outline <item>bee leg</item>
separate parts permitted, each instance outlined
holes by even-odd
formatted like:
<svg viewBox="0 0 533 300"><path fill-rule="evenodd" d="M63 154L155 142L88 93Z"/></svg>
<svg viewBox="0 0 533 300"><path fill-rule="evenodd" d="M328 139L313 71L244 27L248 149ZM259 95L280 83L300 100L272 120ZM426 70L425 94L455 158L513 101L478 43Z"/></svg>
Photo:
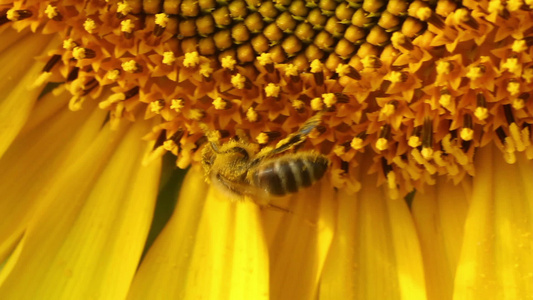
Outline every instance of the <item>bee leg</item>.
<svg viewBox="0 0 533 300"><path fill-rule="evenodd" d="M293 212L285 208L269 203L270 204L263 205L259 207L262 209L268 209L285 213L292 214L293 214Z"/></svg>

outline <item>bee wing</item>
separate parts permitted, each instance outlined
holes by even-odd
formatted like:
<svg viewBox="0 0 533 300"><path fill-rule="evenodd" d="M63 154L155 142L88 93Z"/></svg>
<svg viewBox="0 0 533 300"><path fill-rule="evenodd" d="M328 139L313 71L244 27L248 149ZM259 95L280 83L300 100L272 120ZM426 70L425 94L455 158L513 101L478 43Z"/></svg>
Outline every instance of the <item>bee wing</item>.
<svg viewBox="0 0 533 300"><path fill-rule="evenodd" d="M299 130L295 133L290 135L279 143L274 149L262 155L257 159L262 159L266 157L275 155L285 151L305 141L310 132L320 124L322 118L323 112L320 112L315 115L306 121Z"/></svg>

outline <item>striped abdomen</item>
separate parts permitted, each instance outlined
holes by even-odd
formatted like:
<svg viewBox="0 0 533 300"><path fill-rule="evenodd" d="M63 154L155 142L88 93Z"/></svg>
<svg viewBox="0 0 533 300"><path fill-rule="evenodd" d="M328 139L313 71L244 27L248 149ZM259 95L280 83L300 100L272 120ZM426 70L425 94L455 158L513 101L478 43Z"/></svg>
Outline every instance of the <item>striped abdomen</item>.
<svg viewBox="0 0 533 300"><path fill-rule="evenodd" d="M272 159L264 162L252 170L251 176L253 185L261 189L274 196L282 196L288 194L297 192L300 188L308 187L323 177L328 167L329 163L328 159L324 156L311 153L301 153L297 155L286 155L276 159Z"/></svg>

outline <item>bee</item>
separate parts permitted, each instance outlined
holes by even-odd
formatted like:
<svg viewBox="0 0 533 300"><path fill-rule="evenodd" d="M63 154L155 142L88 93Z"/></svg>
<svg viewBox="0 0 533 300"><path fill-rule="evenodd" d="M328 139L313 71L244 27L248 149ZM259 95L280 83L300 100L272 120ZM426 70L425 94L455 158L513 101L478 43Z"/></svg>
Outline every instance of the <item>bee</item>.
<svg viewBox="0 0 533 300"><path fill-rule="evenodd" d="M313 151L289 152L287 151L304 142L311 131L320 123L321 115L318 114L311 118L297 131L278 143L276 147L257 151L255 145L251 144L244 138L233 139L221 145L217 141L212 132L206 132L209 143L202 149L202 162L206 177L208 181L233 195L244 197L246 196L256 199L266 200L272 197L279 197L298 192L301 189L312 185L323 177L329 166L329 160L323 155Z"/></svg>

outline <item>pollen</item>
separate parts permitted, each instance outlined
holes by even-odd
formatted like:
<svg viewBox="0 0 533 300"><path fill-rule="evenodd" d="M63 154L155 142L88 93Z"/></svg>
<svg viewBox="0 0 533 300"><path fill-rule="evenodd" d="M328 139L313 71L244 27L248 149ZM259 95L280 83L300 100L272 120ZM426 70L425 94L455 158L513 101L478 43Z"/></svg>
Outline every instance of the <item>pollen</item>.
<svg viewBox="0 0 533 300"><path fill-rule="evenodd" d="M84 48L80 47L77 47L72 50L73 56L74 58L78 60L83 59L86 57L86 52Z"/></svg>
<svg viewBox="0 0 533 300"><path fill-rule="evenodd" d="M159 99L150 103L150 110L155 113L158 114L162 111L165 106L165 102L163 99Z"/></svg>
<svg viewBox="0 0 533 300"><path fill-rule="evenodd" d="M387 139L383 138L379 138L376 142L375 146L377 150L382 151L388 149L388 143Z"/></svg>
<svg viewBox="0 0 533 300"><path fill-rule="evenodd" d="M268 134L264 133L266 132L262 132L256 137L256 141L260 144L267 144L269 142L269 138Z"/></svg>
<svg viewBox="0 0 533 300"><path fill-rule="evenodd" d="M317 97L311 100L311 108L315 111L319 111L323 109L324 103L321 98Z"/></svg>
<svg viewBox="0 0 533 300"><path fill-rule="evenodd" d="M20 16L19 12L15 9L9 9L6 14L7 19L11 21L15 21L19 20Z"/></svg>
<svg viewBox="0 0 533 300"><path fill-rule="evenodd" d="M393 83L399 83L405 81L404 76L404 74L400 72L396 71L391 71L387 77L388 81L389 80Z"/></svg>
<svg viewBox="0 0 533 300"><path fill-rule="evenodd" d="M474 114L479 120L484 120L488 118L489 116L489 112L487 108L483 107L476 107Z"/></svg>
<svg viewBox="0 0 533 300"><path fill-rule="evenodd" d="M385 116L389 117L389 116L393 115L396 109L394 105L389 103L390 104L387 104L381 109L380 113Z"/></svg>
<svg viewBox="0 0 533 300"><path fill-rule="evenodd" d="M200 58L198 52L194 51L193 52L185 53L185 57L183 63L184 66L187 67L194 67L198 65L200 61Z"/></svg>
<svg viewBox="0 0 533 300"><path fill-rule="evenodd" d="M479 66L475 66L475 67L470 68L467 74L466 75L469 79L474 80L481 78L484 74L484 72L483 68Z"/></svg>
<svg viewBox="0 0 533 300"><path fill-rule="evenodd" d="M241 74L231 75L231 83L233 86L234 87L238 89L242 89L245 87L246 77L245 77Z"/></svg>
<svg viewBox="0 0 533 300"><path fill-rule="evenodd" d="M227 101L226 101L220 97L217 97L212 103L215 109L220 110L228 109L227 108L228 104Z"/></svg>
<svg viewBox="0 0 533 300"><path fill-rule="evenodd" d="M354 137L350 143L351 148L355 149L353 150L358 150L363 148L364 144L364 140L359 137Z"/></svg>
<svg viewBox="0 0 533 300"><path fill-rule="evenodd" d="M280 86L273 83L269 83L264 89L267 97L278 97L281 89Z"/></svg>
<svg viewBox="0 0 533 300"><path fill-rule="evenodd" d="M139 71L139 66L135 60L130 60L121 64L122 69L127 72L130 73L135 73Z"/></svg>
<svg viewBox="0 0 533 300"><path fill-rule="evenodd" d="M520 70L521 66L519 63L517 58L508 58L502 65L502 69L506 69L510 72L512 73L516 73Z"/></svg>
<svg viewBox="0 0 533 300"><path fill-rule="evenodd" d="M449 75L452 70L453 65L450 62L446 61L438 61L436 67L437 74L442 75Z"/></svg>
<svg viewBox="0 0 533 300"><path fill-rule="evenodd" d="M207 78L211 76L214 71L214 70L209 63L204 63L200 65L200 67L199 72L202 76Z"/></svg>
<svg viewBox="0 0 533 300"><path fill-rule="evenodd" d="M67 50L73 50L77 45L73 40L69 38L69 39L64 40L63 43L63 48Z"/></svg>
<svg viewBox="0 0 533 300"><path fill-rule="evenodd" d="M171 51L165 51L163 54L162 64L169 65L169 66L173 64L176 60L176 58L173 52Z"/></svg>
<svg viewBox="0 0 533 300"><path fill-rule="evenodd" d="M273 62L272 58L272 54L270 53L263 53L257 57L257 60L260 65L264 66L270 64L274 63Z"/></svg>
<svg viewBox="0 0 533 300"><path fill-rule="evenodd" d="M119 78L120 74L120 70L116 69L114 69L107 72L106 77L110 80L115 81Z"/></svg>
<svg viewBox="0 0 533 300"><path fill-rule="evenodd" d="M526 51L528 48L527 44L525 40L519 39L521 40L515 40L512 45L512 48L511 48L513 52L520 53Z"/></svg>
<svg viewBox="0 0 533 300"><path fill-rule="evenodd" d="M474 174L476 149L496 144L507 162L515 162L522 153L533 160L530 130L532 119L533 73L531 0L439 1L372 0L358 1L201 1L95 1L90 4L17 0L4 5L4 26L55 34L63 44L49 50L45 67L35 83L60 82L73 95L69 104L70 109L83 109L84 103L97 99L99 109L107 110L111 125L143 116L154 119L154 136L164 136L179 128L187 139L168 138L167 146L159 144L155 151L170 151L176 155L179 167L199 163L198 146L203 142L199 128L204 125L216 131L223 129L230 138L243 131L263 146L281 137L291 136L299 125L316 116L320 122L301 146L303 150L313 150L329 157L333 172L355 181L349 171L360 166L358 151L371 156L369 170L381 172L381 180L393 194L402 194L435 182L435 174L445 174L457 182L466 174ZM345 180L336 180L336 188L342 188Z"/></svg>
<svg viewBox="0 0 533 300"><path fill-rule="evenodd" d="M155 15L155 24L163 28L165 28L168 24L169 20L169 16L167 14L163 13L160 13Z"/></svg>
<svg viewBox="0 0 533 300"><path fill-rule="evenodd" d="M97 27L96 23L93 19L89 18L87 18L83 24L84 30L91 34L94 33L94 32Z"/></svg>
<svg viewBox="0 0 533 300"><path fill-rule="evenodd" d="M124 16L128 15L132 10L132 8L130 4L126 1L122 2L119 2L117 5L117 13L118 13Z"/></svg>
<svg viewBox="0 0 533 300"><path fill-rule="evenodd" d="M422 144L419 137L417 136L410 136L408 140L408 145L413 148L417 148L418 147Z"/></svg>
<svg viewBox="0 0 533 300"><path fill-rule="evenodd" d="M233 70L237 62L232 56L225 56L225 57L221 59L221 64L222 68L230 70Z"/></svg>
<svg viewBox="0 0 533 300"><path fill-rule="evenodd" d="M253 122L257 122L259 117L257 113L253 107L250 107L247 111L246 113L246 117L248 121Z"/></svg>
<svg viewBox="0 0 533 300"><path fill-rule="evenodd" d="M520 83L518 82L512 81L507 84L507 90L510 94L514 96L519 94L520 92Z"/></svg>
<svg viewBox="0 0 533 300"><path fill-rule="evenodd" d="M324 93L326 94L322 94L323 103L325 103L327 107L332 107L337 101L337 99L334 93Z"/></svg>
<svg viewBox="0 0 533 300"><path fill-rule="evenodd" d="M461 139L465 141L471 141L473 139L474 135L474 131L470 128L462 128L460 132Z"/></svg>
<svg viewBox="0 0 533 300"><path fill-rule="evenodd" d="M59 14L57 7L53 6L49 4L49 6L48 4L45 10L45 13L49 19L53 19L57 17Z"/></svg>
<svg viewBox="0 0 533 300"><path fill-rule="evenodd" d="M163 143L163 147L166 151L173 152L178 150L178 145L172 140L165 140Z"/></svg>
<svg viewBox="0 0 533 300"><path fill-rule="evenodd" d="M127 33L132 33L133 29L135 28L135 24L130 19L126 19L126 20L121 21L120 26L121 24L121 31Z"/></svg>
<svg viewBox="0 0 533 300"><path fill-rule="evenodd" d="M181 111L184 107L184 103L183 99L172 99L170 108L179 113L181 112Z"/></svg>

